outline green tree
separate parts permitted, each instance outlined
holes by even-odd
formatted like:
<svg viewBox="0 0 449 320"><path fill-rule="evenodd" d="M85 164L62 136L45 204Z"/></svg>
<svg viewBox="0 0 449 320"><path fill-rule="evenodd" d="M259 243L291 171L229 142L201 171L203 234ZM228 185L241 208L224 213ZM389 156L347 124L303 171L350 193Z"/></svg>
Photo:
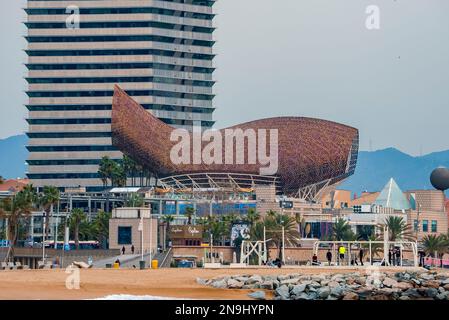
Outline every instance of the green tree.
<svg viewBox="0 0 449 320"><path fill-rule="evenodd" d="M284 228L284 236L285 244L292 246L297 245L300 240L300 235L298 231L295 217L285 214L281 214L273 211L266 215L263 221L263 226L265 226L266 234L266 239L271 239L269 242L273 244L279 249L278 252L279 259L282 259L282 247L283 245L282 228Z"/></svg>
<svg viewBox="0 0 449 320"><path fill-rule="evenodd" d="M109 230L109 221L111 217L111 213L108 213L103 211L99 211L96 216L92 223L94 232L93 234L94 238L93 239L97 240L100 244L101 248L105 249L108 248Z"/></svg>
<svg viewBox="0 0 449 320"><path fill-rule="evenodd" d="M108 156L104 156L101 160L98 170L99 175L104 187L108 186L108 181L110 181L112 187L116 186L121 187L126 186L127 182L127 171L129 172L130 161L129 158L119 161L111 160Z"/></svg>
<svg viewBox="0 0 449 320"><path fill-rule="evenodd" d="M172 215L166 214L162 216L162 220L164 229L164 248L165 250L165 245L167 242L167 233L169 232L170 228L170 224L174 221L174 217Z"/></svg>
<svg viewBox="0 0 449 320"><path fill-rule="evenodd" d="M339 218L338 218L332 227L332 238L336 241L348 241L354 238L355 238L355 236L349 224L345 219Z"/></svg>
<svg viewBox="0 0 449 320"><path fill-rule="evenodd" d="M115 164L116 163L107 156L103 156L100 162L98 173L103 183L103 187L107 187L108 183L108 179L109 180L111 181L111 185L113 184L112 179Z"/></svg>
<svg viewBox="0 0 449 320"><path fill-rule="evenodd" d="M231 214L226 214L222 216L222 220L229 224L230 227L233 223L235 223L241 221L241 217L238 215L234 213L229 213Z"/></svg>
<svg viewBox="0 0 449 320"><path fill-rule="evenodd" d="M206 218L205 222L202 222L205 228L204 235L207 239L210 239L211 234L213 239L213 244L218 244L222 245L227 237L229 238L230 234L230 230L228 222L219 217L214 217L216 216L210 217L210 216Z"/></svg>
<svg viewBox="0 0 449 320"><path fill-rule="evenodd" d="M22 190L13 196L8 198L2 199L0 202L0 217L8 220L8 226L6 231L7 237L10 242L10 249L7 254L7 260L14 256L14 247L17 241L19 230L20 221L24 218L29 218L31 214L34 207L33 204L33 194L31 194L27 191Z"/></svg>
<svg viewBox="0 0 449 320"><path fill-rule="evenodd" d="M272 210L268 210L266 213L267 216L274 217L278 214L276 211Z"/></svg>
<svg viewBox="0 0 449 320"><path fill-rule="evenodd" d="M372 257L383 257L383 244L377 243L372 243L371 246L371 251ZM379 241L379 238L373 233L368 237L367 241ZM362 246L365 250L366 253L369 254L368 249L369 251L369 244L363 244Z"/></svg>
<svg viewBox="0 0 449 320"><path fill-rule="evenodd" d="M357 229L357 240L359 240L368 241L368 240L374 233L374 227L372 226L365 225L361 226L358 226Z"/></svg>
<svg viewBox="0 0 449 320"><path fill-rule="evenodd" d="M131 183L133 187L134 185L135 187L136 183L137 163L131 158L129 156L125 155L123 157L122 163L124 171L127 177L131 178Z"/></svg>
<svg viewBox="0 0 449 320"><path fill-rule="evenodd" d="M74 231L74 238L76 249L79 249L80 229L80 224L86 220L86 216L83 210L79 208L74 208L76 209L73 209L70 215L70 221L69 219L70 226Z"/></svg>
<svg viewBox="0 0 449 320"><path fill-rule="evenodd" d="M253 208L249 208L247 212L247 213L244 218L249 224L253 226L256 222L260 220L260 214Z"/></svg>
<svg viewBox="0 0 449 320"><path fill-rule="evenodd" d="M144 204L144 198L140 195L136 193L131 193L126 202L126 206L131 207L137 207L139 208L143 206Z"/></svg>
<svg viewBox="0 0 449 320"><path fill-rule="evenodd" d="M438 258L444 254L447 250L447 241L445 236L443 235L435 235L431 234L433 235L426 235L421 241L421 243L423 247L426 254L428 254L433 257Z"/></svg>
<svg viewBox="0 0 449 320"><path fill-rule="evenodd" d="M54 205L58 203L60 198L60 194L59 189L53 186L44 186L42 194L40 195L39 202L42 207L44 211L44 229L45 237L48 238L50 227L49 220L53 213L54 209Z"/></svg>
<svg viewBox="0 0 449 320"><path fill-rule="evenodd" d="M114 163L112 169L111 177L112 185L115 186L121 187L125 187L127 183L127 178L126 173L122 164L123 163L113 162Z"/></svg>
<svg viewBox="0 0 449 320"><path fill-rule="evenodd" d="M415 237L412 230L411 230L410 226L408 226L406 221L401 217L394 216L390 216L385 219L384 224L377 227L382 230L381 239L383 239L383 235L384 225L389 229L388 230L388 237L389 241L407 240L411 241L415 240Z"/></svg>

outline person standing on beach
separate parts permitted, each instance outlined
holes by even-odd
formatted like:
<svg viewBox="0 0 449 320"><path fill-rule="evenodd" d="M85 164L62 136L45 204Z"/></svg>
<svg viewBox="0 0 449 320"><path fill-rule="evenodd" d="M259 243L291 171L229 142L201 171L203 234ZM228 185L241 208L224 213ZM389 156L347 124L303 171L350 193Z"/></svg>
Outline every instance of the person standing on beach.
<svg viewBox="0 0 449 320"><path fill-rule="evenodd" d="M329 264L329 266L331 266L332 258L332 254L330 250L328 250L328 252L326 254L327 259Z"/></svg>
<svg viewBox="0 0 449 320"><path fill-rule="evenodd" d="M121 251L122 251L123 256L125 253L125 249L126 251L125 246L123 246Z"/></svg>
<svg viewBox="0 0 449 320"><path fill-rule="evenodd" d="M359 254L359 258L362 266L364 265L363 262L364 252L363 248L360 248Z"/></svg>
<svg viewBox="0 0 449 320"><path fill-rule="evenodd" d="M131 248L131 252L134 256L135 249L134 245L132 245Z"/></svg>

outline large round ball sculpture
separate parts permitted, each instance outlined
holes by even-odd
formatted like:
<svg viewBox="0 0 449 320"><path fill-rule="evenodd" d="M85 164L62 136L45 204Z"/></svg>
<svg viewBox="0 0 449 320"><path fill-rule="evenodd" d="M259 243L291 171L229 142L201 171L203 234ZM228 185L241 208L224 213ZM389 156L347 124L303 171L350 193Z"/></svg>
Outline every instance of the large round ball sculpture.
<svg viewBox="0 0 449 320"><path fill-rule="evenodd" d="M449 189L449 168L439 167L432 172L430 178L431 183L435 189L443 191Z"/></svg>

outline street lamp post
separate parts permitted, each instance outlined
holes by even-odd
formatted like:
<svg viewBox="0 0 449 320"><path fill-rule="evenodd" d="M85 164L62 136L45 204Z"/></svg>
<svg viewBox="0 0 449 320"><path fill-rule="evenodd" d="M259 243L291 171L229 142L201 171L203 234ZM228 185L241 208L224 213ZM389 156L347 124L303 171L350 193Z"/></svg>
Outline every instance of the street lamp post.
<svg viewBox="0 0 449 320"><path fill-rule="evenodd" d="M418 245L418 238L420 227L420 216L421 204L417 202L417 214L416 231L415 229L416 235L416 247L417 253L419 256Z"/></svg>
<svg viewBox="0 0 449 320"><path fill-rule="evenodd" d="M59 220L60 215L59 208L59 201L58 199L57 207L57 211L55 225L54 242L54 249L57 249L58 234Z"/></svg>
<svg viewBox="0 0 449 320"><path fill-rule="evenodd" d="M140 230L141 238L141 244L140 249L141 253L140 268L140 269L144 269L145 265L144 258L144 254L143 250L144 244L144 228L143 223L144 225L144 221L143 217L144 217L143 213L142 213L140 222L138 228L139 232ZM151 253L150 255L150 264L151 262ZM150 245L150 249L151 251L151 247Z"/></svg>
<svg viewBox="0 0 449 320"><path fill-rule="evenodd" d="M282 261L285 265L285 228L286 227L282 226Z"/></svg>
<svg viewBox="0 0 449 320"><path fill-rule="evenodd" d="M45 266L45 239L46 221L46 217L45 212L43 212L43 216L42 225L43 225L42 232L42 261Z"/></svg>

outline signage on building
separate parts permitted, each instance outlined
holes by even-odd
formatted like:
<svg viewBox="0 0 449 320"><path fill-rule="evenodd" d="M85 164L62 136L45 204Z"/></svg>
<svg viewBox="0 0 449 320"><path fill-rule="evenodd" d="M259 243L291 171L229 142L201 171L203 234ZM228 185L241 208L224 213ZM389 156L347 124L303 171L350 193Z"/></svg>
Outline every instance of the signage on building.
<svg viewBox="0 0 449 320"><path fill-rule="evenodd" d="M171 239L202 239L203 231L203 227L201 226L186 225L178 226L175 225L170 227L170 235Z"/></svg>
<svg viewBox="0 0 449 320"><path fill-rule="evenodd" d="M355 205L353 208L353 212L356 213L371 213L372 211L371 205L367 205L363 204L365 205Z"/></svg>
<svg viewBox="0 0 449 320"><path fill-rule="evenodd" d="M293 208L293 201L280 201L280 207L285 209L289 209Z"/></svg>

